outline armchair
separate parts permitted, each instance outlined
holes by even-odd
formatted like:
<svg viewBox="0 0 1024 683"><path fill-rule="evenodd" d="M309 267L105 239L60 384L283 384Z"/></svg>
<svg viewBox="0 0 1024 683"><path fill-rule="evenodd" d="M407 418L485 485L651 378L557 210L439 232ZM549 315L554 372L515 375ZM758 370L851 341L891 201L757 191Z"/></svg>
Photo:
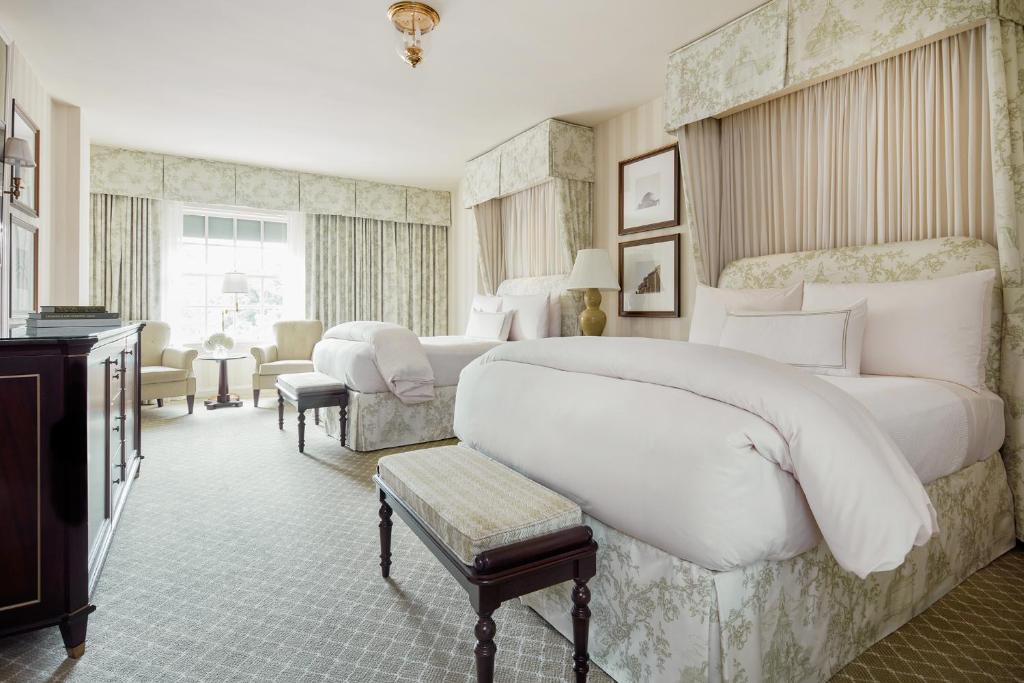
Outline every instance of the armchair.
<svg viewBox="0 0 1024 683"><path fill-rule="evenodd" d="M156 400L159 407L163 407L163 399L173 397L186 396L189 415L193 413L196 381L193 371L193 362L198 355L198 350L169 347L170 327L167 323L156 321L147 321L141 335L141 400Z"/></svg>
<svg viewBox="0 0 1024 683"><path fill-rule="evenodd" d="M256 361L256 370L252 378L253 398L254 406L258 407L260 391L264 389L274 389L278 374L313 372L312 352L314 346L323 336L323 324L316 320L286 320L273 324L274 344L251 347L250 352Z"/></svg>

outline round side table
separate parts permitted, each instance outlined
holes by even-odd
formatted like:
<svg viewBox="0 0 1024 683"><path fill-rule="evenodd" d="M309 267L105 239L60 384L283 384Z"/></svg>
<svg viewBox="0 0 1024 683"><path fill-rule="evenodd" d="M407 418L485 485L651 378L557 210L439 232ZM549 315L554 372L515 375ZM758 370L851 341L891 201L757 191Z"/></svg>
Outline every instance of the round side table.
<svg viewBox="0 0 1024 683"><path fill-rule="evenodd" d="M233 396L229 393L228 376L228 361L247 358L246 354L232 353L225 354L198 355L198 360L219 362L219 379L217 396L215 400L211 399L204 401L206 408L210 410L226 407L241 407L242 403L237 395Z"/></svg>

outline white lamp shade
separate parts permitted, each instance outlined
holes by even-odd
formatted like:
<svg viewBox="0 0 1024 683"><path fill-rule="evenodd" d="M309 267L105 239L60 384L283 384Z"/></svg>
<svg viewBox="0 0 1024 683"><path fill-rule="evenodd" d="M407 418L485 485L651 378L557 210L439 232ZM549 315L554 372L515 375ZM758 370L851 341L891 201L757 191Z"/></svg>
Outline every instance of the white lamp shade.
<svg viewBox="0 0 1024 683"><path fill-rule="evenodd" d="M571 290L579 290L595 288L601 290L619 290L618 280L609 255L605 249L583 249L578 252L576 260L566 286Z"/></svg>
<svg viewBox="0 0 1024 683"><path fill-rule="evenodd" d="M4 161L10 165L30 168L35 166L34 152L29 142L21 138L16 137L12 137L7 139L4 145Z"/></svg>
<svg viewBox="0 0 1024 683"><path fill-rule="evenodd" d="M229 293L240 294L248 292L248 284L245 274L237 272L229 272L224 275L222 287L222 293Z"/></svg>

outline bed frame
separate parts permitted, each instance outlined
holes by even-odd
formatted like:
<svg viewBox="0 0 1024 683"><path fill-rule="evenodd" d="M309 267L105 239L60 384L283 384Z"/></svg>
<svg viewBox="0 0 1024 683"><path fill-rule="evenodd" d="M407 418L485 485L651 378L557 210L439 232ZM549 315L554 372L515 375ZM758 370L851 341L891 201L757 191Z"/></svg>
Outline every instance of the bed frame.
<svg viewBox="0 0 1024 683"><path fill-rule="evenodd" d="M926 486L938 516L940 534L925 545L915 548L901 567L861 580L839 567L825 544L786 561L763 561L728 573L711 571L674 556L586 516L600 547L597 576L592 582L592 660L618 681L825 681L871 645L906 623L980 568L1014 546L1013 502L1002 457L997 454ZM942 239L749 258L727 265L719 279L720 288L783 287L802 280L820 282L870 282L930 279L990 268L1000 271L995 247L967 238ZM524 597L525 602L569 638L571 632L562 608L567 585ZM1002 307L1001 291L993 295L991 340L986 377L991 388L998 389Z"/></svg>

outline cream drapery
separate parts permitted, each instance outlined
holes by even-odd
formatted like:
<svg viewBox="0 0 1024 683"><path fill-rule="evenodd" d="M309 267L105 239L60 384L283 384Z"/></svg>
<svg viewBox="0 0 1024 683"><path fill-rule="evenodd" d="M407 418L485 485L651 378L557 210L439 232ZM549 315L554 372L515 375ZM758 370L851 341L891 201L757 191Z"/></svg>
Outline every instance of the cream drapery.
<svg viewBox="0 0 1024 683"><path fill-rule="evenodd" d="M161 242L159 224L159 201L151 199L94 193L91 198L90 247L90 296L92 305L104 305L108 311L119 313L122 320L145 320L160 314Z"/></svg>
<svg viewBox="0 0 1024 683"><path fill-rule="evenodd" d="M514 278L568 273L571 267L564 239L557 228L556 213L556 194L555 181L549 181L500 199L502 240L505 259L505 277Z"/></svg>
<svg viewBox="0 0 1024 683"><path fill-rule="evenodd" d="M935 42L726 117L717 122L703 121L686 126L680 139L697 249L704 269L700 279L713 284L726 263L741 257L956 235L973 236L995 244L992 176L984 26Z"/></svg>
<svg viewBox="0 0 1024 683"><path fill-rule="evenodd" d="M424 336L447 334L447 227L330 215L312 214L307 216L305 249L307 316L321 320L326 327L351 320L377 320L401 324Z"/></svg>
<svg viewBox="0 0 1024 683"><path fill-rule="evenodd" d="M502 215L500 199L492 199L473 206L478 246L478 268L480 287L486 295L494 295L500 282L505 279L505 256L502 232Z"/></svg>

